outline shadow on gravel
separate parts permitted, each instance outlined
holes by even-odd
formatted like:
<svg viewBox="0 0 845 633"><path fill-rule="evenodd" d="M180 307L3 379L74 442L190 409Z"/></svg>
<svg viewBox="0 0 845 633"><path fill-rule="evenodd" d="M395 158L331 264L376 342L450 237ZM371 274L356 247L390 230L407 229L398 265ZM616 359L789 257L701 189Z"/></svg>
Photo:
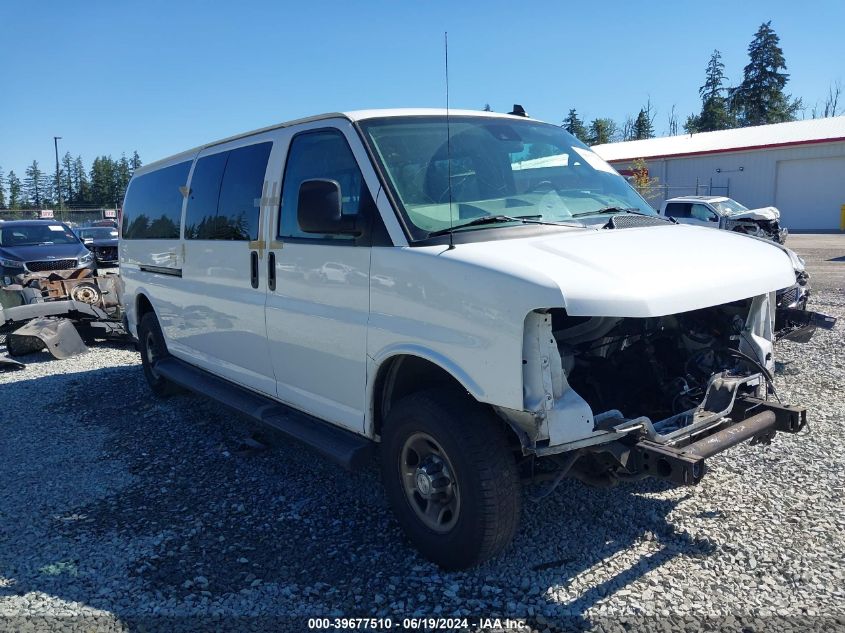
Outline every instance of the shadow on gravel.
<svg viewBox="0 0 845 633"><path fill-rule="evenodd" d="M212 603L232 615L299 614L351 616L433 614L457 614L461 608L474 615L561 617L575 627L586 609L675 556L707 556L710 544L676 532L666 517L681 499L669 501L649 496L667 489L663 483L646 481L603 491L566 480L552 496L539 503L525 502L522 528L513 546L499 558L468 572L446 573L418 557L403 538L384 500L376 468L350 474L293 443L273 441L269 452L237 451L254 426L205 400L184 394L163 402L150 395L138 367L122 367L65 376L51 376L4 386L4 397L13 390L50 392L57 380L65 391L56 401L39 403L46 416L40 424L82 433L91 428L101 435L95 457L83 465L74 458L72 444L67 459L49 462L50 471L36 472L0 496L0 577L15 577L15 584L0 587L0 597L38 591L128 617L157 612L201 613ZM32 511L26 548L16 546L17 515L51 481L74 481L85 468L86 485L103 490L80 498L56 496L53 507ZM606 578L578 594L569 589L574 577L587 572ZM644 540L653 542L649 555L625 564L616 559ZM16 466L0 464L0 477L14 483ZM24 419L3 422L5 426L25 427Z"/></svg>

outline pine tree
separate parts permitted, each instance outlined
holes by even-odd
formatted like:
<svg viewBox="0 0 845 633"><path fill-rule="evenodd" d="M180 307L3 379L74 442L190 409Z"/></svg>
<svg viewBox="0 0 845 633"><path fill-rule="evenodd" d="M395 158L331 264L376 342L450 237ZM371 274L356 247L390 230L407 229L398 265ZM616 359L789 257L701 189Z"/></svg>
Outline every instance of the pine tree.
<svg viewBox="0 0 845 633"><path fill-rule="evenodd" d="M91 201L96 205L102 207L112 207L118 204L120 180L118 172L118 164L113 160L111 156L100 156L95 159L90 170L91 194Z"/></svg>
<svg viewBox="0 0 845 633"><path fill-rule="evenodd" d="M485 103L483 110L483 111L488 112L492 112L492 109L489 103ZM134 153L137 155L137 152Z"/></svg>
<svg viewBox="0 0 845 633"><path fill-rule="evenodd" d="M5 182L5 178L1 167L0 170L0 209L6 208Z"/></svg>
<svg viewBox="0 0 845 633"><path fill-rule="evenodd" d="M92 202L91 197L90 184L81 156L77 156L74 162L73 169L73 185L75 194L74 199L74 203L78 205L86 205Z"/></svg>
<svg viewBox="0 0 845 633"><path fill-rule="evenodd" d="M66 152L61 162L61 168L63 177L61 186L62 198L66 204L70 204L74 199L75 194L73 184L73 159L69 152Z"/></svg>
<svg viewBox="0 0 845 633"><path fill-rule="evenodd" d="M17 176L14 171L10 171L8 175L9 191L9 209L20 209L22 204L21 194L22 196L22 187L20 179Z"/></svg>
<svg viewBox="0 0 845 633"><path fill-rule="evenodd" d="M588 137L589 138L588 145L596 145L610 143L615 139L618 133L618 129L616 124L611 118L597 118L590 123Z"/></svg>
<svg viewBox="0 0 845 633"><path fill-rule="evenodd" d="M654 131L652 119L647 108L642 108L633 124L632 139L635 140L649 139L654 137Z"/></svg>
<svg viewBox="0 0 845 633"><path fill-rule="evenodd" d="M693 134L699 131L700 120L699 116L694 114L690 114L685 121L683 126L686 133Z"/></svg>
<svg viewBox="0 0 845 633"><path fill-rule="evenodd" d="M36 160L33 160L32 164L26 168L23 184L23 192L25 203L29 206L40 209L44 201L46 191L45 182L45 175L41 170Z"/></svg>
<svg viewBox="0 0 845 633"><path fill-rule="evenodd" d="M129 182L132 176L132 171L130 162L126 157L124 153L116 166L116 202L119 206L123 199Z"/></svg>
<svg viewBox="0 0 845 633"><path fill-rule="evenodd" d="M60 170L58 174L52 173L47 177L48 185L45 191L47 192L45 196L45 205L48 204L48 200L58 206L60 198L64 202L64 198L61 191L60 191L64 177L64 173Z"/></svg>
<svg viewBox="0 0 845 633"><path fill-rule="evenodd" d="M580 140L586 143L589 135L583 121L579 118L575 109L570 109L569 113L563 122L563 126L565 130Z"/></svg>
<svg viewBox="0 0 845 633"><path fill-rule="evenodd" d="M707 65L705 83L699 88L699 94L702 100L702 108L700 114L694 117L692 121L688 119L685 128L689 133L696 132L702 132L734 128L735 121L728 107L728 103L724 94L726 90L724 83L726 79L720 51L714 50Z"/></svg>
<svg viewBox="0 0 845 633"><path fill-rule="evenodd" d="M132 175L138 168L142 166L142 162L138 153L137 150L135 150L130 160L130 166ZM485 107L489 108L489 104Z"/></svg>
<svg viewBox="0 0 845 633"><path fill-rule="evenodd" d="M795 120L797 112L802 108L801 99L794 99L783 91L790 75L782 71L786 70L785 58L779 44L779 38L772 28L770 20L760 26L748 48L749 62L744 69L744 77L742 83L729 91L730 106L742 125L747 126L760 125Z"/></svg>

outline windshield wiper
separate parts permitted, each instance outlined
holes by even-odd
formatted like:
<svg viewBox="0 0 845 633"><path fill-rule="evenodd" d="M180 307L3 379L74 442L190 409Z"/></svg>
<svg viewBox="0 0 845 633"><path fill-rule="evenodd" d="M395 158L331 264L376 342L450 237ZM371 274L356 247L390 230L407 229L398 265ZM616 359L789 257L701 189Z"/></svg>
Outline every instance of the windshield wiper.
<svg viewBox="0 0 845 633"><path fill-rule="evenodd" d="M626 213L656 218L674 223L678 223L676 219L664 217L658 214L653 214L645 213L634 207L629 208L614 206L608 206L592 211L573 214L573 217L583 217L593 215L597 215L615 213Z"/></svg>
<svg viewBox="0 0 845 633"><path fill-rule="evenodd" d="M648 215L643 213L636 208L628 208L616 206L608 206L595 210L573 214L573 217L582 217L592 215L596 215L612 213L633 213L641 215Z"/></svg>
<svg viewBox="0 0 845 633"><path fill-rule="evenodd" d="M520 222L524 224L538 224L556 226L572 226L582 228L584 225L580 223L551 222L539 220L543 215L528 215L512 216L500 214L496 215L482 216L467 222L442 229L430 232L427 237L433 237L446 234L458 229L466 227L509 222Z"/></svg>

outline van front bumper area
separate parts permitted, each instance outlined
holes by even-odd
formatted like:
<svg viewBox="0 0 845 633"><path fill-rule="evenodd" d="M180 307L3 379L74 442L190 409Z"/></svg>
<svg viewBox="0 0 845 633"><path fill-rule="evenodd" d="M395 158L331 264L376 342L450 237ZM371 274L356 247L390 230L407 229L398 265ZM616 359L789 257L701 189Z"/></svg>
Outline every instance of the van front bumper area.
<svg viewBox="0 0 845 633"><path fill-rule="evenodd" d="M749 397L738 397L725 423L709 428L705 434L683 437L669 444L662 444L649 439L640 439L632 443L622 465L624 476L637 477L653 476L684 485L693 485L698 483L706 473L705 460L743 442L750 440L751 444L769 444L778 432L797 433L807 426L806 408L785 405Z"/></svg>
<svg viewBox="0 0 845 633"><path fill-rule="evenodd" d="M654 423L646 416L626 420L619 411L609 411L595 417L595 434L568 449L557 446L537 447L532 453L548 466L537 480L553 478L557 482L567 474L592 485L605 486L623 481L654 477L682 485L696 485L707 473L706 460L743 442L767 446L779 432L796 434L807 426L806 408L755 397L765 389L749 390L763 378L761 374L739 376L724 372L711 377L705 398L696 409Z"/></svg>

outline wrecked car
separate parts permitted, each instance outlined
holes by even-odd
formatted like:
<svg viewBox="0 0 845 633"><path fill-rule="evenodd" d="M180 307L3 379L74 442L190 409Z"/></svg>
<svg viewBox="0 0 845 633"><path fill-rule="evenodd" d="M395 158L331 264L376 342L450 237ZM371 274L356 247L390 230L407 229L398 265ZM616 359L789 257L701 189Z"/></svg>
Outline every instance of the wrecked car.
<svg viewBox="0 0 845 633"><path fill-rule="evenodd" d="M0 284L12 284L15 277L26 274L59 271L69 271L95 268L95 257L84 245L78 236L64 223L52 220L16 220L3 222L0 226Z"/></svg>
<svg viewBox="0 0 845 633"><path fill-rule="evenodd" d="M45 349L55 358L62 359L87 351L86 343L91 343L98 339L125 339L125 329L122 322L123 315L117 292L118 275L113 273L102 274L86 269L45 273L27 273L15 276L13 284L0 284L0 338L5 338L7 352L12 356L22 356Z"/></svg>
<svg viewBox="0 0 845 633"><path fill-rule="evenodd" d="M749 209L740 203L730 198L719 196L688 196L672 198L663 202L659 212L662 216L673 218L680 223L697 225L712 228L717 228L768 239L781 244L785 244L789 231L780 225L780 211L772 206L753 209Z"/></svg>
<svg viewBox="0 0 845 633"><path fill-rule="evenodd" d="M122 300L130 333L138 339L143 371L153 393L163 397L187 388L277 429L348 468L360 467L377 453L388 500L407 536L426 557L449 569L470 567L503 551L517 530L524 482L536 485L524 493L542 497L567 475L600 487L649 476L688 486L702 480L709 458L741 442L768 444L778 432L796 433L806 426L806 409L779 401L774 386L776 292L797 282L790 255L769 242L673 222L655 212L613 168L560 127L520 116L465 111L375 110L311 117L212 143L137 169L124 199L120 247ZM328 267L343 269L344 275L320 275Z"/></svg>
<svg viewBox="0 0 845 633"><path fill-rule="evenodd" d="M89 250L94 254L97 264L102 266L117 265L118 259L118 231L116 227L101 227L94 226L90 227L81 227L74 230Z"/></svg>

